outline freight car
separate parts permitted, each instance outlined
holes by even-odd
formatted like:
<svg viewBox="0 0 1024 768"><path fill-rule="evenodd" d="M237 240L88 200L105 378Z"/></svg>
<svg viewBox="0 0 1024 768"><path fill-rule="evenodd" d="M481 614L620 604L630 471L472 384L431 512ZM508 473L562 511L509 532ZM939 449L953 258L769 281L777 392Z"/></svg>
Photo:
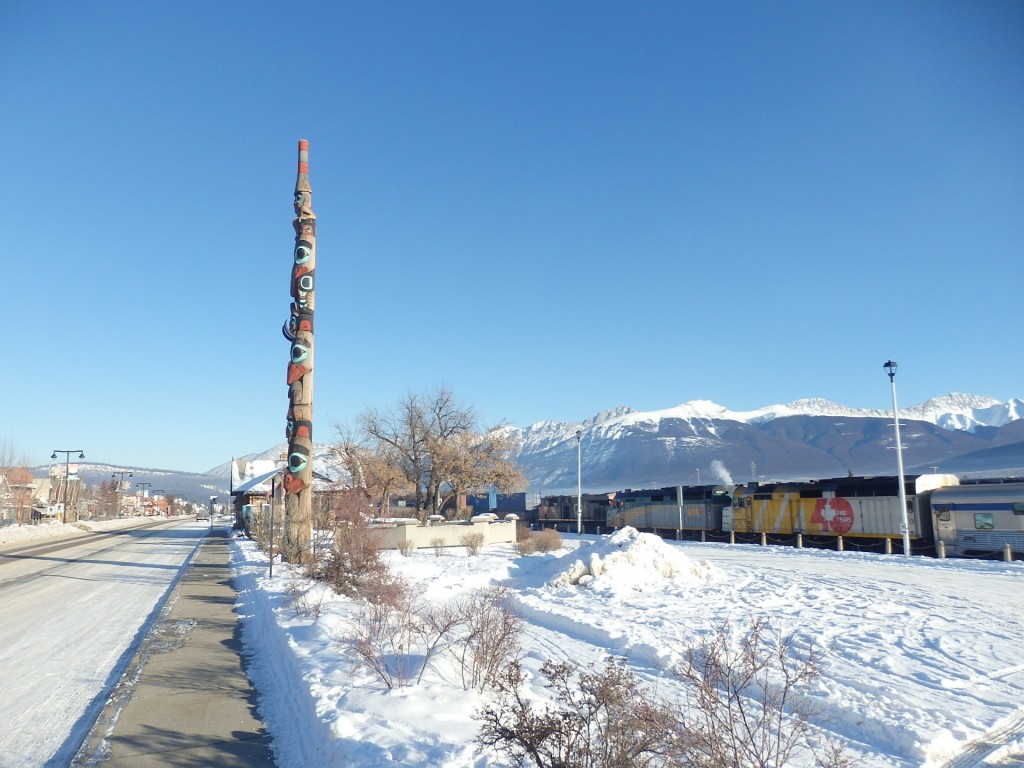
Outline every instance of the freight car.
<svg viewBox="0 0 1024 768"><path fill-rule="evenodd" d="M936 540L944 545L947 553L960 556L969 555L1000 554L1009 545L1011 552L1024 553L1024 482L970 484L938 489L932 495L931 501Z"/></svg>
<svg viewBox="0 0 1024 768"><path fill-rule="evenodd" d="M666 487L653 490L628 490L614 493L607 515L607 524L614 529L629 526L642 530L674 535L678 538L703 538L705 533L722 531L723 525L723 510L729 506L731 501L728 489L723 486L684 486Z"/></svg>

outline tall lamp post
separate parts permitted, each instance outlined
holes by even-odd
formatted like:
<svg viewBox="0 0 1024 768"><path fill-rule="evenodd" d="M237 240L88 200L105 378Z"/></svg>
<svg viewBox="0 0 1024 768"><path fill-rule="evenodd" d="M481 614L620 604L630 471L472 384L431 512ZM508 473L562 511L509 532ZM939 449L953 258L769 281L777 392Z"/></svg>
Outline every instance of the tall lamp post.
<svg viewBox="0 0 1024 768"><path fill-rule="evenodd" d="M112 479L116 477L118 481L116 492L117 508L115 512L119 518L122 512L121 507L121 498L122 488L125 475L130 478L134 475L129 471L116 471L111 474Z"/></svg>
<svg viewBox="0 0 1024 768"><path fill-rule="evenodd" d="M888 360L882 365L890 379L897 457L898 479L898 488L901 519L901 528L904 556L909 558L912 554L911 549L907 511L906 495L899 420L894 377L898 366L894 360Z"/></svg>
<svg viewBox="0 0 1024 768"><path fill-rule="evenodd" d="M137 482L135 487L141 487L142 489L140 501L140 509L143 516L145 516L145 506L144 502L146 497L147 489L151 487L152 483L148 482Z"/></svg>
<svg viewBox="0 0 1024 768"><path fill-rule="evenodd" d="M66 463L64 482L65 487L62 520L63 524L67 522L67 515L70 493L70 476L69 472L70 458L70 454L77 452L79 455L79 459L85 459L84 453L81 449L73 450L67 450L55 449L50 457L52 461L57 458L57 454L61 453L65 455Z"/></svg>
<svg viewBox="0 0 1024 768"><path fill-rule="evenodd" d="M581 438L582 434L581 430L577 430L575 434L577 442L577 457L578 461L577 482L577 533L582 534L582 503L581 480Z"/></svg>

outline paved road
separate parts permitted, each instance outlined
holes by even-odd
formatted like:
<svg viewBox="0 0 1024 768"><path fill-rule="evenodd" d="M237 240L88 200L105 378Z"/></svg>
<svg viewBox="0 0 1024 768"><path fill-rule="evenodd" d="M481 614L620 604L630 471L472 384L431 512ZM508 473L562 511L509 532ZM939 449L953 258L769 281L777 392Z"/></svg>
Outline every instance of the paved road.
<svg viewBox="0 0 1024 768"><path fill-rule="evenodd" d="M107 533L84 533L71 539L5 547L0 552L0 724L0 763L6 768L62 768L66 767L164 601L209 528L187 520Z"/></svg>

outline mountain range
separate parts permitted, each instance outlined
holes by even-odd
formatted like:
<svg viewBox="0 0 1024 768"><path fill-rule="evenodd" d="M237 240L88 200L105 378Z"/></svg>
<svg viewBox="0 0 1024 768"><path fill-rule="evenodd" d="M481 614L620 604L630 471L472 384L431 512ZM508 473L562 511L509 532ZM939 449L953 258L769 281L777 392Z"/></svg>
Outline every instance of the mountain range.
<svg viewBox="0 0 1024 768"><path fill-rule="evenodd" d="M687 484L729 483L753 480L791 480L856 475L896 474L895 441L891 411L849 408L823 399L806 399L744 412L731 411L710 401L691 401L670 409L642 412L624 407L600 413L582 423L541 422L524 429L509 427L522 445L517 460L533 488L548 493L575 491L577 471L577 429L584 488L591 491ZM952 394L899 410L905 472L910 473L936 471L963 474L1019 474L1024 471L1024 401L1015 398L1005 402L977 395Z"/></svg>
<svg viewBox="0 0 1024 768"><path fill-rule="evenodd" d="M542 421L527 427L506 426L521 446L515 459L527 478L530 490L544 494L575 493L577 481L577 430L583 489L588 492L662 486L744 482L751 480L794 480L856 475L896 475L895 442L891 411L852 408L821 399L804 399L740 413L706 400L691 401L668 409L643 412L625 406L602 412L582 422ZM964 475L1024 476L1024 401L1015 398L1005 402L977 395L952 394L899 410L905 471L910 475L934 470ZM109 479L113 470L131 470L136 479L196 501L205 501L210 494L228 494L230 462L198 474L82 463L79 470L90 485ZM333 480L343 476L325 444L318 444L313 458L316 472ZM286 447L284 443L238 459L277 458Z"/></svg>

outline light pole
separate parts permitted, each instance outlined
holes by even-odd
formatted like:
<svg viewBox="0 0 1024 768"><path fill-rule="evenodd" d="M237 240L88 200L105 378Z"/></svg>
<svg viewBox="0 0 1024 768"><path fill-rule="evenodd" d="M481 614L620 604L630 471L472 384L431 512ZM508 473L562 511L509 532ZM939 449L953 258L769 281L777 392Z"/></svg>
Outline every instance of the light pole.
<svg viewBox="0 0 1024 768"><path fill-rule="evenodd" d="M897 368L897 362L889 360L882 365L890 379L892 399L895 436L897 456L898 480L898 488L901 519L901 528L904 556L911 557L911 549L907 511L905 483L903 466L899 419L894 378Z"/></svg>
<svg viewBox="0 0 1024 768"><path fill-rule="evenodd" d="M116 477L119 478L116 491L117 505L117 509L115 510L116 516L120 517L122 511L121 508L121 493L125 475L130 478L134 476L131 471L116 471L111 474L112 479Z"/></svg>
<svg viewBox="0 0 1024 768"><path fill-rule="evenodd" d="M146 497L147 489L151 487L152 483L148 482L137 482L135 487L141 487L142 489L140 500L140 508L142 516L145 516L145 506L144 502Z"/></svg>
<svg viewBox="0 0 1024 768"><path fill-rule="evenodd" d="M65 489L64 496L64 501L62 517L62 522L66 524L70 492L70 479L69 470L70 454L77 452L79 455L79 459L85 459L84 453L81 449L73 450L67 450L55 449L51 456L51 460L56 459L58 453L64 454L66 459L66 464L64 480Z"/></svg>
<svg viewBox="0 0 1024 768"><path fill-rule="evenodd" d="M577 442L577 457L578 461L577 482L577 533L582 534L582 503L581 480L581 438L582 434L581 430L577 430L575 434Z"/></svg>

